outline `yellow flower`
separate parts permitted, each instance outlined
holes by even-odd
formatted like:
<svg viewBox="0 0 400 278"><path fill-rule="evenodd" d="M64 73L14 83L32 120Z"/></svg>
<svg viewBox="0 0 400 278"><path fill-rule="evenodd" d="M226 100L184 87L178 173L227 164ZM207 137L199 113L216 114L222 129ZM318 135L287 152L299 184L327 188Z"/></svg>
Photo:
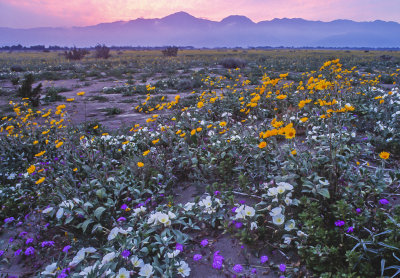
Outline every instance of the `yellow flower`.
<svg viewBox="0 0 400 278"><path fill-rule="evenodd" d="M75 168L74 167L73 172L75 172L79 169Z"/></svg>
<svg viewBox="0 0 400 278"><path fill-rule="evenodd" d="M287 97L287 95L278 95L276 98L280 100L286 99Z"/></svg>
<svg viewBox="0 0 400 278"><path fill-rule="evenodd" d="M160 139L155 139L157 140L153 140L152 142L154 145L158 143Z"/></svg>
<svg viewBox="0 0 400 278"><path fill-rule="evenodd" d="M122 142L122 145L125 145L129 143L129 141L126 141Z"/></svg>
<svg viewBox="0 0 400 278"><path fill-rule="evenodd" d="M175 133L178 134L182 133L181 132L181 130L179 130Z"/></svg>
<svg viewBox="0 0 400 278"><path fill-rule="evenodd" d="M43 177L41 178L35 182L35 184L39 184L44 182L45 181L45 177Z"/></svg>
<svg viewBox="0 0 400 278"><path fill-rule="evenodd" d="M389 158L390 154L391 153L386 152L382 152L379 154L380 158L381 158L385 160Z"/></svg>
<svg viewBox="0 0 400 278"><path fill-rule="evenodd" d="M144 165L144 163L142 162L138 162L137 165L139 168L143 167Z"/></svg>
<svg viewBox="0 0 400 278"><path fill-rule="evenodd" d="M34 172L35 172L36 168L35 165L31 165L27 170L28 173L31 174Z"/></svg>
<svg viewBox="0 0 400 278"><path fill-rule="evenodd" d="M70 98L66 99L67 102L71 102L75 100L75 98Z"/></svg>
<svg viewBox="0 0 400 278"><path fill-rule="evenodd" d="M33 143L33 145L39 144L38 143L38 141L36 139Z"/></svg>
<svg viewBox="0 0 400 278"><path fill-rule="evenodd" d="M295 149L291 151L291 153L293 156L297 155L297 151Z"/></svg>
<svg viewBox="0 0 400 278"><path fill-rule="evenodd" d="M63 142L61 141L56 144L56 148L58 148L62 146L63 144Z"/></svg>
<svg viewBox="0 0 400 278"><path fill-rule="evenodd" d="M42 152L35 154L35 157L39 157L46 153L46 151L42 151Z"/></svg>
<svg viewBox="0 0 400 278"><path fill-rule="evenodd" d="M265 148L267 144L264 140L263 142L261 142L258 146L260 149Z"/></svg>
<svg viewBox="0 0 400 278"><path fill-rule="evenodd" d="M185 137L186 133L184 133L179 136L181 137Z"/></svg>
<svg viewBox="0 0 400 278"><path fill-rule="evenodd" d="M194 134L195 136L196 130L196 129L193 129L191 132L192 137Z"/></svg>
<svg viewBox="0 0 400 278"><path fill-rule="evenodd" d="M224 121L223 121L219 123L220 127L224 127L228 124Z"/></svg>
<svg viewBox="0 0 400 278"><path fill-rule="evenodd" d="M307 121L309 119L306 117L304 117L299 120L303 123Z"/></svg>
<svg viewBox="0 0 400 278"><path fill-rule="evenodd" d="M86 93L84 92L78 92L77 94L78 96L82 96Z"/></svg>
<svg viewBox="0 0 400 278"><path fill-rule="evenodd" d="M290 129L286 129L285 132L285 138L288 139L293 139L295 137L296 131L294 128L288 128Z"/></svg>
<svg viewBox="0 0 400 278"><path fill-rule="evenodd" d="M97 124L94 128L93 126L93 129L98 129L98 125Z"/></svg>
<svg viewBox="0 0 400 278"><path fill-rule="evenodd" d="M210 124L206 126L208 127L206 128L211 128L212 126L212 124Z"/></svg>
<svg viewBox="0 0 400 278"><path fill-rule="evenodd" d="M196 129L197 132L201 132L202 130L202 128L200 127Z"/></svg>
<svg viewBox="0 0 400 278"><path fill-rule="evenodd" d="M146 150L148 151L143 152L143 156L147 156L149 154L150 150Z"/></svg>
<svg viewBox="0 0 400 278"><path fill-rule="evenodd" d="M48 134L50 130L45 130L47 131L43 131L42 134L43 135L44 135Z"/></svg>
<svg viewBox="0 0 400 278"><path fill-rule="evenodd" d="M204 105L205 104L201 101L200 100L197 104L197 108L199 108L199 109L203 107Z"/></svg>

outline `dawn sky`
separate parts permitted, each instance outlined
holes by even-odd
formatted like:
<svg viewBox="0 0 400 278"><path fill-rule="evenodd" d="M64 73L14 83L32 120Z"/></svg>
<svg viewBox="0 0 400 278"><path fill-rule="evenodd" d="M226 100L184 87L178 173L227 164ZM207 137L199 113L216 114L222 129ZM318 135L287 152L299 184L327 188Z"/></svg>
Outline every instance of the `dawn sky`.
<svg viewBox="0 0 400 278"><path fill-rule="evenodd" d="M316 20L329 21L337 19L349 19L357 21L367 21L380 20L400 22L400 0L202 0L187 0L183 1L171 0L152 1L140 0L0 0L0 27L26 28L37 27L82 26L93 25L104 22L111 22L121 20L132 20L140 17L147 18L159 18L180 11L188 12L194 16L219 21L228 15L244 15L256 22L263 20L270 20L274 18L302 18L310 20Z"/></svg>

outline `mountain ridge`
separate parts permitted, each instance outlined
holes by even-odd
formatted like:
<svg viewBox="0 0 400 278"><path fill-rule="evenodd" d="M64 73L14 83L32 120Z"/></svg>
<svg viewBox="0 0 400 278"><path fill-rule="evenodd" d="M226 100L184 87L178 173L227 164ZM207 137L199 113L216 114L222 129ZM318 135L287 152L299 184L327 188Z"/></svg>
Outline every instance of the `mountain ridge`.
<svg viewBox="0 0 400 278"><path fill-rule="evenodd" d="M82 47L94 45L98 43L116 45L144 45L149 46L172 45L191 45L195 47L231 47L240 46L244 47L253 46L286 46L290 47L307 46L313 47L317 46L328 47L332 46L353 47L400 47L400 24L396 22L379 20L358 22L344 19L339 19L327 22L321 21L313 21L300 18L277 18L256 22L243 15L230 15L219 21L215 21L195 17L183 11L160 18L147 19L141 18L125 21L118 21L80 27L44 27L23 29L0 27L0 46L20 44L27 45L35 45L39 44L52 45L78 46Z"/></svg>

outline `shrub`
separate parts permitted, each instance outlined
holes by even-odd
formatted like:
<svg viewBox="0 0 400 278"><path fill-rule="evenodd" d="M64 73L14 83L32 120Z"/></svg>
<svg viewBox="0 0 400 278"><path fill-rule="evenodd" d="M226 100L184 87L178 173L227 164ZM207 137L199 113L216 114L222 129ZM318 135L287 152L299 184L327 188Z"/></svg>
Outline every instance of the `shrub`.
<svg viewBox="0 0 400 278"><path fill-rule="evenodd" d="M64 53L65 57L69 60L80 60L86 55L89 53L86 49L77 49L75 46L73 49L69 51L65 51Z"/></svg>
<svg viewBox="0 0 400 278"><path fill-rule="evenodd" d="M246 66L246 61L241 59L235 58L226 58L222 60L221 60L220 64L225 68L242 68Z"/></svg>
<svg viewBox="0 0 400 278"><path fill-rule="evenodd" d="M109 59L107 58L111 57L110 52L110 48L103 44L103 45L98 44L95 48L95 56L96 58Z"/></svg>
<svg viewBox="0 0 400 278"><path fill-rule="evenodd" d="M176 57L178 52L178 47L174 46L170 46L170 47L165 48L167 49L162 50L162 52L165 57Z"/></svg>
<svg viewBox="0 0 400 278"><path fill-rule="evenodd" d="M39 101L42 85L41 83L38 85L33 89L32 90L32 86L34 82L34 78L32 74L27 74L22 82L22 84L18 89L18 91L17 95L22 98L28 98L31 103L34 107L39 105L40 99Z"/></svg>

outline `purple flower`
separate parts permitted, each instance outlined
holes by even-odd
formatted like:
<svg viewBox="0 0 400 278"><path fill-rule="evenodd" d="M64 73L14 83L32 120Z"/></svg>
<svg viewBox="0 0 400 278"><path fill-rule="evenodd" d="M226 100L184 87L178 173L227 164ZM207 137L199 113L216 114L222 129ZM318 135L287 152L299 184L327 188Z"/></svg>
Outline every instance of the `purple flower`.
<svg viewBox="0 0 400 278"><path fill-rule="evenodd" d="M126 221L126 218L124 217L120 217L116 220L119 222Z"/></svg>
<svg viewBox="0 0 400 278"><path fill-rule="evenodd" d="M19 236L19 237L23 237L28 233L24 231L20 233Z"/></svg>
<svg viewBox="0 0 400 278"><path fill-rule="evenodd" d="M219 256L220 251L216 251L214 254L213 259L213 268L217 269L221 269L223 263L224 257L220 255Z"/></svg>
<svg viewBox="0 0 400 278"><path fill-rule="evenodd" d="M380 199L379 202L381 205L385 205L389 204L389 201L388 200L383 198L384 199Z"/></svg>
<svg viewBox="0 0 400 278"><path fill-rule="evenodd" d="M32 238L28 238L26 241L26 243L27 245L33 242L34 239Z"/></svg>
<svg viewBox="0 0 400 278"><path fill-rule="evenodd" d="M68 252L71 247L72 246L68 245L64 247L62 251L65 253L69 253Z"/></svg>
<svg viewBox="0 0 400 278"><path fill-rule="evenodd" d="M281 272L285 272L286 269L286 265L285 264L281 264L280 263L279 268Z"/></svg>
<svg viewBox="0 0 400 278"><path fill-rule="evenodd" d="M257 272L256 268L252 268L251 271L251 273L256 274Z"/></svg>
<svg viewBox="0 0 400 278"><path fill-rule="evenodd" d="M129 207L125 204L123 204L121 207L122 210L125 210Z"/></svg>
<svg viewBox="0 0 400 278"><path fill-rule="evenodd" d="M68 277L68 274L64 273L60 273L57 277L58 278L64 278Z"/></svg>
<svg viewBox="0 0 400 278"><path fill-rule="evenodd" d="M268 256L261 256L260 260L262 264L268 261L269 257L268 259Z"/></svg>
<svg viewBox="0 0 400 278"><path fill-rule="evenodd" d="M243 267L239 264L237 264L233 267L233 271L237 273L241 273L243 271Z"/></svg>
<svg viewBox="0 0 400 278"><path fill-rule="evenodd" d="M216 196L220 194L220 191L216 190L214 193L215 196L216 194Z"/></svg>
<svg viewBox="0 0 400 278"><path fill-rule="evenodd" d="M233 207L231 211L233 212L231 213L235 213L235 212L237 208L238 207Z"/></svg>
<svg viewBox="0 0 400 278"><path fill-rule="evenodd" d="M122 257L126 258L130 256L130 251L128 250L124 250L121 254Z"/></svg>
<svg viewBox="0 0 400 278"><path fill-rule="evenodd" d="M356 211L357 214L360 214L362 212L360 208L357 208Z"/></svg>
<svg viewBox="0 0 400 278"><path fill-rule="evenodd" d="M207 246L209 243L210 242L206 239L205 239L201 241L200 245L203 247Z"/></svg>
<svg viewBox="0 0 400 278"><path fill-rule="evenodd" d="M9 239L9 243L12 243L14 240L12 237Z"/></svg>
<svg viewBox="0 0 400 278"><path fill-rule="evenodd" d="M245 200L240 200L239 203L241 204L245 204Z"/></svg>
<svg viewBox="0 0 400 278"><path fill-rule="evenodd" d="M25 252L26 257L27 256L32 255L34 255L34 251L35 251L33 247L28 247Z"/></svg>
<svg viewBox="0 0 400 278"><path fill-rule="evenodd" d="M202 259L202 255L200 254L196 254L193 256L193 260L196 261L198 261Z"/></svg>
<svg viewBox="0 0 400 278"><path fill-rule="evenodd" d="M4 250L0 250L0 258L4 253L5 251Z"/></svg>
<svg viewBox="0 0 400 278"><path fill-rule="evenodd" d="M344 225L346 223L344 221L340 220L339 220L335 222L335 226L340 227Z"/></svg>
<svg viewBox="0 0 400 278"><path fill-rule="evenodd" d="M235 226L238 230L239 229L243 226L243 223L241 222L236 222Z"/></svg>
<svg viewBox="0 0 400 278"><path fill-rule="evenodd" d="M22 250L23 249L18 249L18 250L14 252L14 256L19 256L21 254Z"/></svg>
<svg viewBox="0 0 400 278"><path fill-rule="evenodd" d="M354 227L350 226L347 230L346 232L348 233L352 233L354 231Z"/></svg>
<svg viewBox="0 0 400 278"><path fill-rule="evenodd" d="M183 245L178 243L176 245L176 250L178 250L182 252L183 250Z"/></svg>
<svg viewBox="0 0 400 278"><path fill-rule="evenodd" d="M54 246L54 241L44 241L41 243L41 247L52 246Z"/></svg>
<svg viewBox="0 0 400 278"><path fill-rule="evenodd" d="M15 220L15 218L14 217L10 217L5 219L4 220L5 223L9 223Z"/></svg>

